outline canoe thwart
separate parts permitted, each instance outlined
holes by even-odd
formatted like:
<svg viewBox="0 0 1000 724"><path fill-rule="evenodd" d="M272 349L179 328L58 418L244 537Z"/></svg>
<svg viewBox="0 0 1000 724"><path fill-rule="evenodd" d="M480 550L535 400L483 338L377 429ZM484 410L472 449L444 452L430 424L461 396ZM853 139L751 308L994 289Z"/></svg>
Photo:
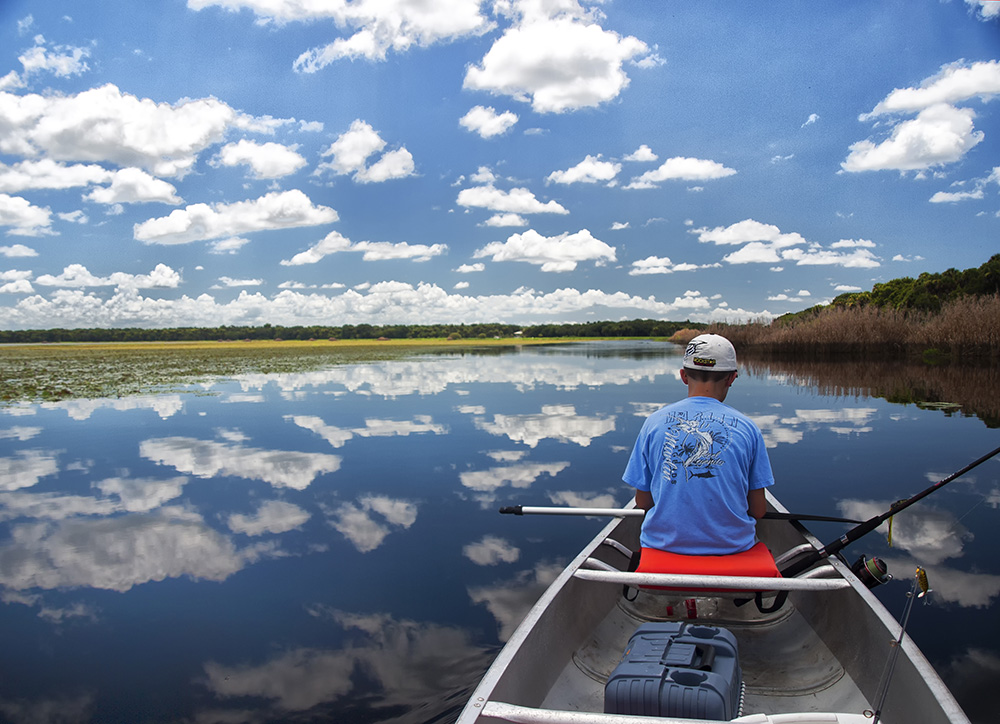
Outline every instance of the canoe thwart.
<svg viewBox="0 0 1000 724"><path fill-rule="evenodd" d="M765 577L646 573L586 569L581 568L573 573L574 577L582 580L638 587L668 587L676 589L691 589L761 591L825 591L841 589L850 587L850 582L842 578L831 579L815 578L777 578Z"/></svg>

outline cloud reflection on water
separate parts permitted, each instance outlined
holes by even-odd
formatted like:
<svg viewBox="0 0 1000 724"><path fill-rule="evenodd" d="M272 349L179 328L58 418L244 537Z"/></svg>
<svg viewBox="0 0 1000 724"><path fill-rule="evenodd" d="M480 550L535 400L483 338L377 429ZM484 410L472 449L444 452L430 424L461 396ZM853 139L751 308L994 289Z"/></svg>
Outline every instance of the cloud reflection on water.
<svg viewBox="0 0 1000 724"><path fill-rule="evenodd" d="M463 699L493 655L491 650L473 643L468 631L457 627L399 619L387 614L354 614L324 605L309 606L309 613L317 619L330 622L345 632L349 641L339 649L299 647L283 651L261 664L226 664L211 660L205 663L203 685L218 698L224 700L252 697L270 700L273 710L267 718L281 717L283 713L315 710L318 716L329 705L342 699L363 700L372 708L383 713L378 720L388 722L425 722L435 720Z"/></svg>
<svg viewBox="0 0 1000 724"><path fill-rule="evenodd" d="M201 478L210 478L227 475L266 482L277 488L285 487L301 490L307 488L317 475L338 471L342 458L334 455L254 448L194 438L177 436L144 440L140 444L140 456Z"/></svg>

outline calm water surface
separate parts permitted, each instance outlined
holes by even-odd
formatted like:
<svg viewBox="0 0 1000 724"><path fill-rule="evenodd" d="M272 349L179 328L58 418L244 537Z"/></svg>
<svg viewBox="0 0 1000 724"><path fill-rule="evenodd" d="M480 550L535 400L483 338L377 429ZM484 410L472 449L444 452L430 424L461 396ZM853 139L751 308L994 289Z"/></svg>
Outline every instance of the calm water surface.
<svg viewBox="0 0 1000 724"><path fill-rule="evenodd" d="M604 521L583 518L513 518L496 514L502 504L619 506L630 497L619 478L644 415L684 394L675 349L653 343L597 343L353 365L310 373L243 377L180 394L0 407L0 720L14 722L449 722L533 600ZM998 446L1000 434L977 417L865 396L821 394L789 373L757 365L741 374L727 401L752 416L764 432L778 482L773 492L793 511L869 518ZM915 607L908 629L975 721L995 721L994 689L1000 677L1000 461L993 460L897 516L891 549L883 532L873 533L845 550L850 561L863 552L883 556L899 579L878 591L891 612L900 616L915 565L927 568L934 591L930 605ZM813 524L820 539L836 539L845 526Z"/></svg>

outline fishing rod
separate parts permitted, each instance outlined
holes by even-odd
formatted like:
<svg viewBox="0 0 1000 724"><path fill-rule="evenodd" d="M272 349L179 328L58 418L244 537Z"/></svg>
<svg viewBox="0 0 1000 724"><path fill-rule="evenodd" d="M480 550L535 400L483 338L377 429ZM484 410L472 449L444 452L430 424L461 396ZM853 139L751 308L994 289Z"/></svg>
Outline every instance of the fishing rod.
<svg viewBox="0 0 1000 724"><path fill-rule="evenodd" d="M780 572L783 577L793 577L807 569L817 562L836 554L852 542L872 531L888 519L988 460L1000 453L999 447L909 498L893 503L888 511L873 517L851 529L839 538L825 545L821 549L810 552L794 561Z"/></svg>
<svg viewBox="0 0 1000 724"><path fill-rule="evenodd" d="M516 505L502 507L498 510L501 514L524 515L565 515L607 517L644 517L645 511L640 508L603 508L530 506ZM813 521L859 524L863 521L845 518L817 515L789 513L769 511L763 515L765 519Z"/></svg>

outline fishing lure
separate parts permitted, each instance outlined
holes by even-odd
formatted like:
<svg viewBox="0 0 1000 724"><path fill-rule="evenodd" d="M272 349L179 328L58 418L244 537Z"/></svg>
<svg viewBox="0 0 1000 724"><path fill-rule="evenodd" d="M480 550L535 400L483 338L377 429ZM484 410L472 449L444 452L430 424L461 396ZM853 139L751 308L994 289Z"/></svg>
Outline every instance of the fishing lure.
<svg viewBox="0 0 1000 724"><path fill-rule="evenodd" d="M921 592L917 594L917 598L923 598L933 590L929 586L926 570L921 567L917 567L915 575L916 579L916 583Z"/></svg>

